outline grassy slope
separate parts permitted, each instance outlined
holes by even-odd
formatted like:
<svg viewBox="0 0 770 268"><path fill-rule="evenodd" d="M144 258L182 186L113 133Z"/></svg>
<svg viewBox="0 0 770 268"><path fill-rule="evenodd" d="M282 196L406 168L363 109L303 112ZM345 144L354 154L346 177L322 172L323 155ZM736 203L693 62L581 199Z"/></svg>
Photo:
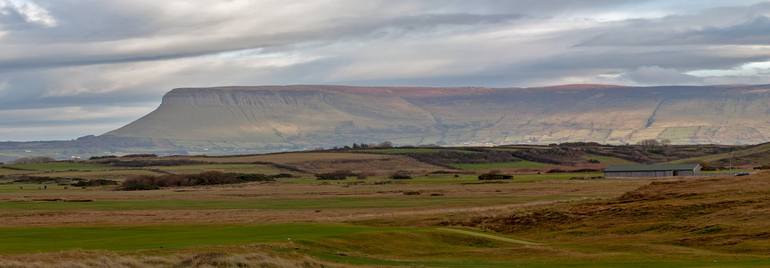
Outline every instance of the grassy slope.
<svg viewBox="0 0 770 268"><path fill-rule="evenodd" d="M731 153L726 153L716 154L698 157L683 159L672 161L672 163L689 163L708 162L712 162L725 161L731 158L739 158L743 157L750 158L757 163L770 163L770 143L764 143L766 144L761 144L744 149L740 150L736 150ZM757 157L751 157L753 156L759 156Z"/></svg>
<svg viewBox="0 0 770 268"><path fill-rule="evenodd" d="M770 191L770 173L743 179L730 177L655 183L630 192L615 200L557 206L540 210L518 211L513 214L479 218L469 221L470 225L500 231L531 241L548 241L559 245L573 255L592 254L606 255L603 260L612 260L614 254L618 260L636 258L648 254L657 255L657 259L671 261L681 258L696 260L705 258L722 259L764 259L764 265L770 264L767 258L770 254L770 224L766 220L770 215L767 195Z"/></svg>
<svg viewBox="0 0 770 268"><path fill-rule="evenodd" d="M589 154L584 156L585 161L591 160L591 159L600 161L601 164L610 165L618 165L631 164L635 164L635 162L619 158L609 156L595 155L594 155Z"/></svg>
<svg viewBox="0 0 770 268"><path fill-rule="evenodd" d="M478 163L456 164L450 165L458 169L471 170L476 170L499 169L531 169L542 168L547 167L552 165L536 162L523 160L521 161L508 162L486 163Z"/></svg>
<svg viewBox="0 0 770 268"><path fill-rule="evenodd" d="M423 227L379 227L336 224L274 224L270 225L179 225L58 227L0 228L0 254L13 254L81 249L90 250L133 251L137 250L172 251L182 249L257 243L271 243L276 248L288 248L323 259L343 263L368 266L372 265L447 267L553 267L685 267L761 267L764 263L761 257L738 259L717 255L710 255L704 260L688 255L668 255L668 260L663 260L655 253L641 251L633 254L601 253L591 245L581 249L584 255L577 254L566 245L533 243L498 234L483 233L478 231Z"/></svg>

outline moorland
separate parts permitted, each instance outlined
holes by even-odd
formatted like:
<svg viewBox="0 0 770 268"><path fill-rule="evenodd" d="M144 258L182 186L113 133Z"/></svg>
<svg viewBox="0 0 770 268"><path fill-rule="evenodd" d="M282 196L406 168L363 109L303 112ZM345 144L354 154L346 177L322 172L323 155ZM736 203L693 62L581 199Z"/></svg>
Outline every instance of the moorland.
<svg viewBox="0 0 770 268"><path fill-rule="evenodd" d="M748 146L693 145L635 145L613 146L590 143L482 147L397 147L355 146L316 151L228 156L183 155L159 156L148 154L94 157L88 160L56 161L40 157L23 159L0 165L0 267L48 267L52 265L79 267L235 267L689 267L768 267L770 261L770 174L763 171L770 162L767 144ZM705 173L695 177L609 179L602 176L601 169L607 165L638 163L687 163L702 163Z"/></svg>

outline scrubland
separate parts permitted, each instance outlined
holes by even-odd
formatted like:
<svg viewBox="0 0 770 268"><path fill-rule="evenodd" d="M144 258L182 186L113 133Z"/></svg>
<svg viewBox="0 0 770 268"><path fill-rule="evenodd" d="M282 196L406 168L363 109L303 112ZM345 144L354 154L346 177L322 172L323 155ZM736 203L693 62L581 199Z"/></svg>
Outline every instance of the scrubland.
<svg viewBox="0 0 770 268"><path fill-rule="evenodd" d="M615 156L575 155L577 165L510 158L502 162L485 162L477 155L452 164L450 157L474 151L454 148L451 153L433 158L451 162L425 162L412 154L437 154L436 149L394 149L353 152L323 152L221 157L153 157L121 159L127 161L141 160L142 165L127 167L100 160L0 166L0 267L445 267L770 267L770 174L759 171L747 176L712 175L700 177L645 179L604 179L597 170L599 162L631 162ZM163 187L156 190L120 191L121 182L136 176L185 176L210 171L265 175L292 174L272 180L218 185ZM350 177L339 180L319 180L313 175L338 170L368 173L364 178ZM119 185L71 186L76 180L113 179ZM480 181L477 175L492 171L512 175L512 180ZM408 172L413 179L393 180L388 177L395 172ZM185 159L178 165L166 165L173 159ZM507 153L521 148L499 148ZM542 157L533 153L522 157Z"/></svg>

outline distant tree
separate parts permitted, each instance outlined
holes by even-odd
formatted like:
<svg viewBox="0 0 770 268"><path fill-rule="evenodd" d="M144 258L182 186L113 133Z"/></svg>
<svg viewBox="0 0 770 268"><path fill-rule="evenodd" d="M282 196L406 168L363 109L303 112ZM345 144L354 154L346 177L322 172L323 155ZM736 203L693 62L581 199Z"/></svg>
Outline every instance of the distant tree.
<svg viewBox="0 0 770 268"><path fill-rule="evenodd" d="M660 142L654 139L646 139L638 142L637 144L643 147L650 148L656 147L660 145Z"/></svg>
<svg viewBox="0 0 770 268"><path fill-rule="evenodd" d="M353 144L352 148L355 149L359 149L360 147L357 143L353 143Z"/></svg>

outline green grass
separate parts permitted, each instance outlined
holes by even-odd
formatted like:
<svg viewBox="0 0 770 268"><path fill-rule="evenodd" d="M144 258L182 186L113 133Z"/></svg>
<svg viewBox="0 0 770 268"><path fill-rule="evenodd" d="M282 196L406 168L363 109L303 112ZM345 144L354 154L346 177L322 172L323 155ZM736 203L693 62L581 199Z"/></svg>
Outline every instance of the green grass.
<svg viewBox="0 0 770 268"><path fill-rule="evenodd" d="M386 230L398 230L399 228L370 227L338 224L274 224L270 225L162 225L140 226L56 227L9 227L0 228L0 253L18 253L41 252L79 249L102 250L136 250L159 249L175 249L213 245L223 245L272 242L282 242L302 240L318 240L323 238L363 232Z"/></svg>
<svg viewBox="0 0 770 268"><path fill-rule="evenodd" d="M470 170L478 170L501 169L531 169L542 168L547 167L552 165L549 164L523 160L519 161L509 162L487 163L476 163L456 164L452 164L451 166L459 169Z"/></svg>
<svg viewBox="0 0 770 268"><path fill-rule="evenodd" d="M416 267L766 267L768 259L755 257L684 256L659 255L645 252L625 253L599 253L580 257L559 255L565 249L558 244L524 243L514 238L500 235L467 230L458 231L427 227L390 227L341 224L261 224L257 225L155 225L131 226L0 227L0 254L19 254L76 250L102 250L122 252L165 252L184 249L201 249L249 244L266 244L275 245L278 251L300 246L299 251L324 260L355 265ZM585 245L590 249L592 245Z"/></svg>
<svg viewBox="0 0 770 268"><path fill-rule="evenodd" d="M8 168L25 170L41 172L48 172L71 171L100 171L114 169L116 168L107 165L91 163L73 162L51 162L49 163L18 164L6 165Z"/></svg>
<svg viewBox="0 0 770 268"><path fill-rule="evenodd" d="M585 161L593 159L595 160L599 160L601 164L610 165L619 165L632 164L636 164L635 162L619 158L607 156L597 155L591 155L589 154L584 157Z"/></svg>
<svg viewBox="0 0 770 268"><path fill-rule="evenodd" d="M69 186L60 185L52 184L41 184L19 183L12 183L10 184L0 184L0 193L16 193L20 192L39 193L51 193L58 192L62 193L66 191L67 192L75 190L81 190L81 188ZM40 190L44 185L47 186L47 190Z"/></svg>
<svg viewBox="0 0 770 268"><path fill-rule="evenodd" d="M5 175L24 174L34 172L32 171L22 170L18 170L6 168L0 166L0 176Z"/></svg>

